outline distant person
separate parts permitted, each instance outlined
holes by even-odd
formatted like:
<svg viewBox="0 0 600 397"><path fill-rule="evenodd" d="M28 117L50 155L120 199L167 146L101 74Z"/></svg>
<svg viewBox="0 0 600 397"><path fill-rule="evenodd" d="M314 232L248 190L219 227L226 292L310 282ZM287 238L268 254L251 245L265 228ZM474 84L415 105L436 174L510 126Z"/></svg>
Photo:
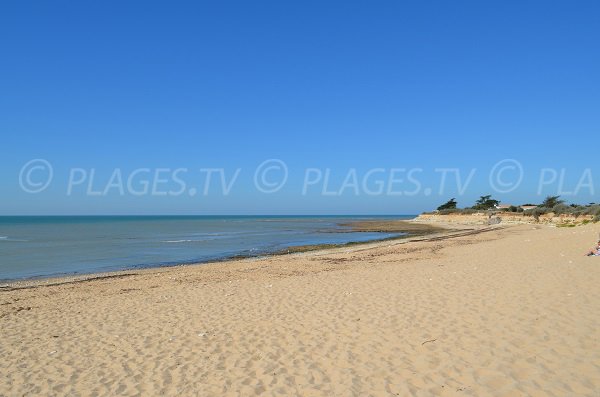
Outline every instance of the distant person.
<svg viewBox="0 0 600 397"><path fill-rule="evenodd" d="M586 255L589 256L600 256L600 242L599 240L596 247L591 249Z"/></svg>

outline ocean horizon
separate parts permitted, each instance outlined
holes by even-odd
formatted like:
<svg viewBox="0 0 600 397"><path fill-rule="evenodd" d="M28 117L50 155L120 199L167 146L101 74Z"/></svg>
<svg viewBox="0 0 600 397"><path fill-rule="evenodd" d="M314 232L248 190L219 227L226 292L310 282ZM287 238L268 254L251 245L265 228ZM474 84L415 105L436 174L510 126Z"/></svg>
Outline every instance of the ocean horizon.
<svg viewBox="0 0 600 397"><path fill-rule="evenodd" d="M415 215L141 215L46 215L42 216L0 216L0 281L10 281L25 279L52 277L215 261L238 257L251 257L273 254L291 247L327 244L344 244L379 240L397 236L401 233L365 232L355 231L341 223L373 219L412 219Z"/></svg>

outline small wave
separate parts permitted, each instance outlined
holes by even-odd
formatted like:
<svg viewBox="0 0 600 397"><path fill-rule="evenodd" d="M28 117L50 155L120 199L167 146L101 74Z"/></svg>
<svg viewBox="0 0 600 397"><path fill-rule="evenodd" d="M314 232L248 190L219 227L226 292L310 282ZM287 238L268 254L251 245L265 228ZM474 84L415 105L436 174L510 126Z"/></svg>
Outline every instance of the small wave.
<svg viewBox="0 0 600 397"><path fill-rule="evenodd" d="M167 243L181 243L188 242L199 241L197 240L190 240L187 239L183 240L165 240L160 242Z"/></svg>
<svg viewBox="0 0 600 397"><path fill-rule="evenodd" d="M210 232L204 233L196 233L192 234L195 236L202 237L222 237L233 236L248 233L244 231L239 231L237 232L216 232L208 233Z"/></svg>
<svg viewBox="0 0 600 397"><path fill-rule="evenodd" d="M13 242L28 242L29 240L24 239L20 239L8 238L8 236L0 236L0 241Z"/></svg>

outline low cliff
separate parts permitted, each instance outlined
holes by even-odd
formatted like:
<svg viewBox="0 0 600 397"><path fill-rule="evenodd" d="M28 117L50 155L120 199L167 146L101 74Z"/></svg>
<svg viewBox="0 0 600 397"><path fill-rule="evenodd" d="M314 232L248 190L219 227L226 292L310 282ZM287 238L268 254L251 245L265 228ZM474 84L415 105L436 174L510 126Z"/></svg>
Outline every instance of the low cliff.
<svg viewBox="0 0 600 397"><path fill-rule="evenodd" d="M479 225L486 224L544 224L562 226L575 225L588 223L592 221L594 217L590 215L584 215L577 217L570 215L556 215L552 213L540 215L538 219L532 216L527 216L520 213L496 212L491 213L481 212L482 213L464 214L422 214L413 220L416 222L431 222L450 223Z"/></svg>

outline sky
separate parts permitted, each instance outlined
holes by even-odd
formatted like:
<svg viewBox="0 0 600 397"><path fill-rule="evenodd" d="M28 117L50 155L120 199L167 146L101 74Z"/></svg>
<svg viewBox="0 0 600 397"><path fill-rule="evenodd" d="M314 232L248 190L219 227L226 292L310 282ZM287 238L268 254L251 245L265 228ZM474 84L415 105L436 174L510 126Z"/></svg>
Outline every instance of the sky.
<svg viewBox="0 0 600 397"><path fill-rule="evenodd" d="M539 202L547 195L560 195L570 203L600 202L600 158L594 139L600 132L600 3L596 1L545 1L386 1L124 2L104 1L2 2L0 13L0 215L119 214L413 214L432 209L455 196L460 206L470 206L481 195L489 194L505 203Z"/></svg>

